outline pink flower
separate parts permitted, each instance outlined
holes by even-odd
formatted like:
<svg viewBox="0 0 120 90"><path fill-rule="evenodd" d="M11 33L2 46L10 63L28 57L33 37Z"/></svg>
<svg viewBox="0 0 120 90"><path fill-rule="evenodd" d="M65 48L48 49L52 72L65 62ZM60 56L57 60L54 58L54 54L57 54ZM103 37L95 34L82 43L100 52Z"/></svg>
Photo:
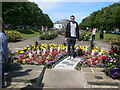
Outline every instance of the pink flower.
<svg viewBox="0 0 120 90"><path fill-rule="evenodd" d="M41 64L43 64L44 60L42 59L41 58L38 62Z"/></svg>
<svg viewBox="0 0 120 90"><path fill-rule="evenodd" d="M38 55L36 55L35 58L36 59L40 56Z"/></svg>
<svg viewBox="0 0 120 90"><path fill-rule="evenodd" d="M26 55L24 56L27 58L30 56Z"/></svg>
<svg viewBox="0 0 120 90"><path fill-rule="evenodd" d="M42 56L41 52L39 55Z"/></svg>
<svg viewBox="0 0 120 90"><path fill-rule="evenodd" d="M30 64L30 62L26 62L29 64Z"/></svg>
<svg viewBox="0 0 120 90"><path fill-rule="evenodd" d="M34 59L28 59L25 61L29 62L33 60Z"/></svg>
<svg viewBox="0 0 120 90"><path fill-rule="evenodd" d="M91 57L86 57L88 59Z"/></svg>
<svg viewBox="0 0 120 90"><path fill-rule="evenodd" d="M95 65L98 63L94 62L91 64Z"/></svg>
<svg viewBox="0 0 120 90"><path fill-rule="evenodd" d="M18 62L22 62L22 58L18 58Z"/></svg>
<svg viewBox="0 0 120 90"><path fill-rule="evenodd" d="M90 59L94 61L97 59L95 58Z"/></svg>

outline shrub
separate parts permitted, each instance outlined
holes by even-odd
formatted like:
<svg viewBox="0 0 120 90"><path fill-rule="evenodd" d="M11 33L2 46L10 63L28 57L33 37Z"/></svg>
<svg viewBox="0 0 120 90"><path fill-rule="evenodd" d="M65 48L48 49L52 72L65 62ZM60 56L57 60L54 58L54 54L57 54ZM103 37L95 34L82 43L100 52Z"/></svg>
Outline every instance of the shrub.
<svg viewBox="0 0 120 90"><path fill-rule="evenodd" d="M49 40L53 39L57 37L57 33L53 32L44 32L44 33L40 35L40 38L43 40Z"/></svg>
<svg viewBox="0 0 120 90"><path fill-rule="evenodd" d="M16 41L22 39L22 38L19 32L18 31L14 31L10 30L12 31L5 31L8 41L11 42Z"/></svg>
<svg viewBox="0 0 120 90"><path fill-rule="evenodd" d="M57 34L64 35L65 34L65 30L57 30Z"/></svg>
<svg viewBox="0 0 120 90"><path fill-rule="evenodd" d="M112 44L119 45L120 45L120 40L110 40L109 42Z"/></svg>
<svg viewBox="0 0 120 90"><path fill-rule="evenodd" d="M90 39L91 33L87 32L86 32L81 31L79 36L79 40L82 41L83 40L84 41L88 41Z"/></svg>

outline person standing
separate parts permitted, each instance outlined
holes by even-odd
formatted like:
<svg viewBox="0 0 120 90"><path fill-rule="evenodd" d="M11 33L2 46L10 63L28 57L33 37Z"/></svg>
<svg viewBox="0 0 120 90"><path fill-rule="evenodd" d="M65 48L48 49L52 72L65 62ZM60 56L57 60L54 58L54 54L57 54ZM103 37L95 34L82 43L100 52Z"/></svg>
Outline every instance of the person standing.
<svg viewBox="0 0 120 90"><path fill-rule="evenodd" d="M98 29L94 28L93 27L92 34L92 41L96 40L95 39L96 31Z"/></svg>
<svg viewBox="0 0 120 90"><path fill-rule="evenodd" d="M3 25L1 25L0 28L0 64L2 64L2 87L4 87L5 83L4 77L5 69L5 64L8 59L8 42L5 34L3 29ZM2 23L2 20L1 21Z"/></svg>
<svg viewBox="0 0 120 90"><path fill-rule="evenodd" d="M67 42L68 55L70 59L74 59L75 57L74 49L75 51L74 47L77 40L78 42L79 36L79 29L78 24L75 20L75 16L71 15L73 16L70 16L70 20L72 20L67 24L65 36L65 39ZM71 48L70 48L72 45L72 51L71 53Z"/></svg>

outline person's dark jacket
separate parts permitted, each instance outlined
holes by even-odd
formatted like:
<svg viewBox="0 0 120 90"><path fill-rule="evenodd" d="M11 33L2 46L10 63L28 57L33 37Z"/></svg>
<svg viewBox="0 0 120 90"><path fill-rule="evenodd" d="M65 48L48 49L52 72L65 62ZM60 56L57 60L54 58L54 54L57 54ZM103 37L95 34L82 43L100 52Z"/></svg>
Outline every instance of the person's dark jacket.
<svg viewBox="0 0 120 90"><path fill-rule="evenodd" d="M66 27L66 29L65 38L70 37L71 37L71 35L70 28L71 30L70 22L69 22ZM79 39L79 28L78 23L74 21L76 24L76 38Z"/></svg>

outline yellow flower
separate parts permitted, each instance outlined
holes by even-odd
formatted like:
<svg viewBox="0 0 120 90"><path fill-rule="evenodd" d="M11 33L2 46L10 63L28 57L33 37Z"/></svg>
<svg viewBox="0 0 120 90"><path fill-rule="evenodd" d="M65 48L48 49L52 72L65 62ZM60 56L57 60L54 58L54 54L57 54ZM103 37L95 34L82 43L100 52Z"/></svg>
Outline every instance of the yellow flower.
<svg viewBox="0 0 120 90"><path fill-rule="evenodd" d="M79 45L75 45L74 48L76 49L78 46Z"/></svg>
<svg viewBox="0 0 120 90"><path fill-rule="evenodd" d="M40 48L42 49L46 49L47 48L47 44L41 44Z"/></svg>
<svg viewBox="0 0 120 90"><path fill-rule="evenodd" d="M104 55L105 51L102 49L100 49L100 53L101 51Z"/></svg>
<svg viewBox="0 0 120 90"><path fill-rule="evenodd" d="M49 46L55 49L57 48L57 45L55 44L49 44Z"/></svg>
<svg viewBox="0 0 120 90"><path fill-rule="evenodd" d="M19 49L22 51L24 51L24 49Z"/></svg>
<svg viewBox="0 0 120 90"><path fill-rule="evenodd" d="M25 52L23 51L18 52L21 54L22 54Z"/></svg>
<svg viewBox="0 0 120 90"><path fill-rule="evenodd" d="M87 46L80 46L80 50L81 48L84 52L86 50Z"/></svg>
<svg viewBox="0 0 120 90"><path fill-rule="evenodd" d="M26 47L23 48L24 50L28 48Z"/></svg>
<svg viewBox="0 0 120 90"><path fill-rule="evenodd" d="M30 48L27 49L30 50Z"/></svg>
<svg viewBox="0 0 120 90"><path fill-rule="evenodd" d="M19 51L16 51L17 54Z"/></svg>
<svg viewBox="0 0 120 90"><path fill-rule="evenodd" d="M66 49L66 46L58 44L60 45L57 46L61 48L59 49Z"/></svg>
<svg viewBox="0 0 120 90"><path fill-rule="evenodd" d="M36 45L31 45L34 47Z"/></svg>

